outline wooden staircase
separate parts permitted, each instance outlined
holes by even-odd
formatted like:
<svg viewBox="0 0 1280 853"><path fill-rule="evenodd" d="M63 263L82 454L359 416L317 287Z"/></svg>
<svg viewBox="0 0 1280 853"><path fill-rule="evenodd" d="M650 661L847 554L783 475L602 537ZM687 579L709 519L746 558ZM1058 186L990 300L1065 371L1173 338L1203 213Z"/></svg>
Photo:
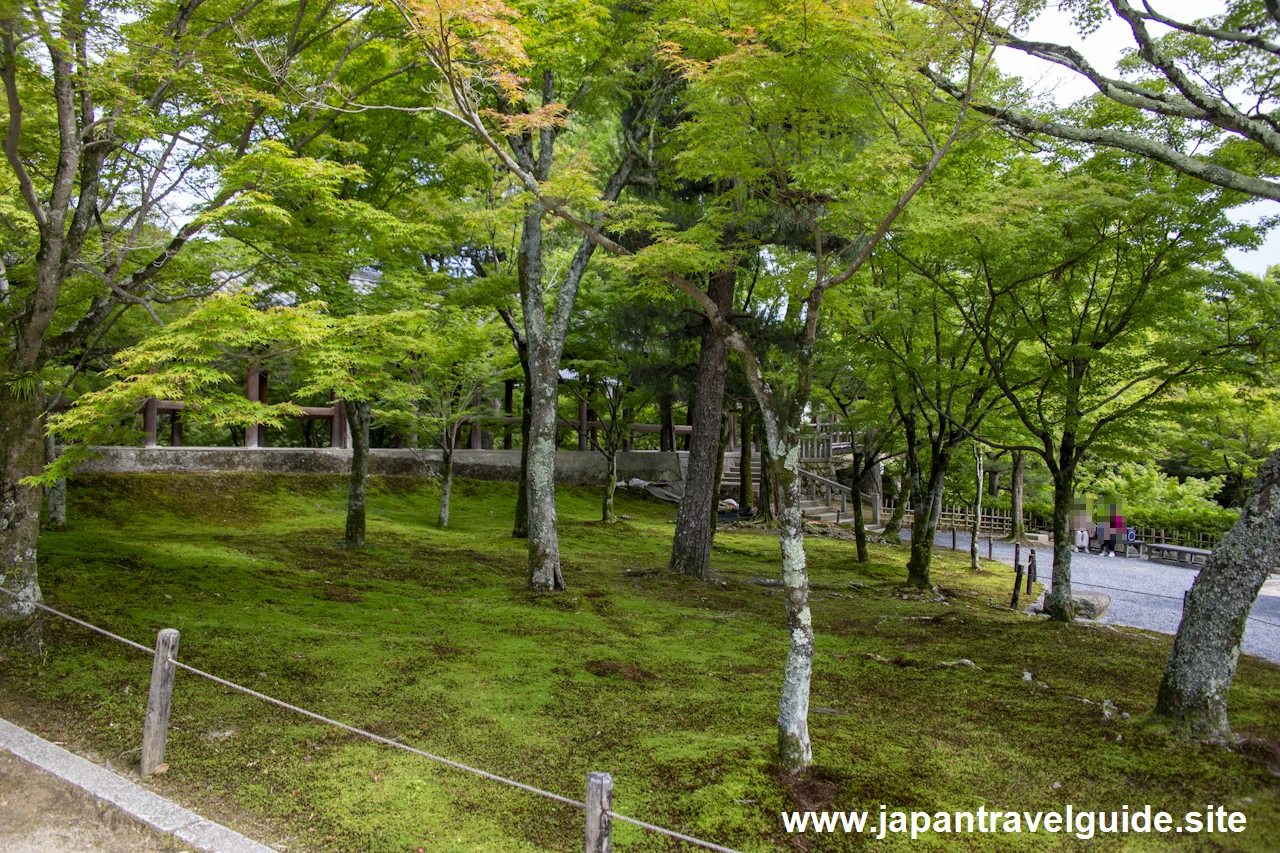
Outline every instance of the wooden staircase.
<svg viewBox="0 0 1280 853"><path fill-rule="evenodd" d="M812 472L802 471L802 492L805 496L800 504L805 521L837 524L852 524L851 507L847 489ZM721 493L736 499L742 480L739 455L726 456L721 483ZM752 467L752 491L758 495L760 483L759 457L755 457ZM873 521L874 512L864 501L864 518L869 523Z"/></svg>

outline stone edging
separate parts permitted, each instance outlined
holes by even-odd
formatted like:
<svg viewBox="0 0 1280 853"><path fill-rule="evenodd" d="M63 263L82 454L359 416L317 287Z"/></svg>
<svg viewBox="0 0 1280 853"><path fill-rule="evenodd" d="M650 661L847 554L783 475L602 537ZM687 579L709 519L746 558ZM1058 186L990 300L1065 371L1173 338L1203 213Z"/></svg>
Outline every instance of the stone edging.
<svg viewBox="0 0 1280 853"><path fill-rule="evenodd" d="M26 762L114 806L134 819L207 853L276 853L272 849L180 806L173 802L0 718L0 747Z"/></svg>

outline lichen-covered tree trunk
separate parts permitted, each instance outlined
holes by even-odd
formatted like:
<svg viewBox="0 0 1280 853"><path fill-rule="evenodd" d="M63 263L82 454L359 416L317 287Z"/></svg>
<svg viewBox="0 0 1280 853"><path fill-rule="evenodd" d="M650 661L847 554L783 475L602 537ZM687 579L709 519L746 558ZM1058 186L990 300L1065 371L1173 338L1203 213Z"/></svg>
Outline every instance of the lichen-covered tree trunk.
<svg viewBox="0 0 1280 853"><path fill-rule="evenodd" d="M800 770L812 762L811 743L807 724L814 649L814 635L809 604L809 588L804 544L799 473L799 446L782 449L780 460L770 462L781 504L779 538L782 557L783 588L786 597L787 623L790 640L778 715L778 746L781 765L788 771Z"/></svg>
<svg viewBox="0 0 1280 853"><path fill-rule="evenodd" d="M1011 501L1011 524L1010 541L1019 541L1024 537L1025 531L1023 522L1024 504L1025 469L1026 459L1023 451L1013 451L1012 456L1011 481L1010 489Z"/></svg>
<svg viewBox="0 0 1280 853"><path fill-rule="evenodd" d="M455 436L450 434L450 430L445 431L442 453L442 475L441 496L437 522L439 528L443 529L448 527L449 519L451 492L453 477L453 463Z"/></svg>
<svg viewBox="0 0 1280 853"><path fill-rule="evenodd" d="M67 527L66 514L66 505L67 483L65 478L59 478L45 490L47 526L53 530L63 530ZM53 463L58 455L56 439L52 434L47 434L45 438L45 463Z"/></svg>
<svg viewBox="0 0 1280 853"><path fill-rule="evenodd" d="M361 546L365 543L366 531L366 487L368 471L369 441L369 429L372 416L370 401L348 401L345 406L352 442L347 515L344 542L350 546Z"/></svg>
<svg viewBox="0 0 1280 853"><path fill-rule="evenodd" d="M554 486L559 367L559 354L549 341L530 342L530 361L532 385L527 482L529 588L544 592L561 591L565 589L560 563Z"/></svg>
<svg viewBox="0 0 1280 853"><path fill-rule="evenodd" d="M677 512L669 569L674 572L707 580L710 576L709 560L714 528L708 525L708 519L715 510L716 498L717 457L721 455L722 411L727 362L727 345L709 323L705 323L695 384L696 403L691 406L692 433L683 494ZM710 276L707 293L721 312L726 314L732 309L736 272L732 267Z"/></svg>
<svg viewBox="0 0 1280 853"><path fill-rule="evenodd" d="M1269 457L1257 475L1251 493L1238 520L1218 544L1187 595L1184 612L1157 694L1155 714L1171 721L1180 734L1200 739L1223 740L1230 736L1227 698L1235 673L1248 614L1268 574L1280 563L1280 449Z"/></svg>
<svg viewBox="0 0 1280 853"><path fill-rule="evenodd" d="M602 510L602 521L606 523L612 523L616 522L614 507L614 502L617 480L617 452L612 446L612 441L605 453L606 463L606 469Z"/></svg>
<svg viewBox="0 0 1280 853"><path fill-rule="evenodd" d="M42 390L36 382L24 393L15 394L10 386L11 374L0 374L0 586L13 595L0 595L0 617L27 617L34 611L34 604L42 600L37 571L37 544L42 493L39 487L20 484L23 478L39 474L45 464L45 445L43 432L44 398Z"/></svg>

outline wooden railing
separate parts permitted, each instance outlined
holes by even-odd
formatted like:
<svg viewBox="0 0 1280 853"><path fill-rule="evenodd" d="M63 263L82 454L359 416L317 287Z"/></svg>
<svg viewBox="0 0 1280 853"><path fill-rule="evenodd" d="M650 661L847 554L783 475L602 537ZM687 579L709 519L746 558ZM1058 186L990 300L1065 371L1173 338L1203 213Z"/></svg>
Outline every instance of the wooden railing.
<svg viewBox="0 0 1280 853"><path fill-rule="evenodd" d="M850 487L811 471L800 469L801 491L811 500L823 500L826 506L837 506L841 513L848 513L848 501L853 495L853 491ZM864 506L869 505L872 513L872 524L879 524L881 519L881 503L878 496L862 493Z"/></svg>
<svg viewBox="0 0 1280 853"><path fill-rule="evenodd" d="M972 530L974 519L973 507L965 506L943 506L937 525L938 530L956 530L961 531ZM979 533L1006 534L1012 532L1012 514L1010 510L983 508L979 526ZM903 516L904 525L914 519L913 510L908 503ZM885 501L885 510L891 513L896 505L895 501Z"/></svg>

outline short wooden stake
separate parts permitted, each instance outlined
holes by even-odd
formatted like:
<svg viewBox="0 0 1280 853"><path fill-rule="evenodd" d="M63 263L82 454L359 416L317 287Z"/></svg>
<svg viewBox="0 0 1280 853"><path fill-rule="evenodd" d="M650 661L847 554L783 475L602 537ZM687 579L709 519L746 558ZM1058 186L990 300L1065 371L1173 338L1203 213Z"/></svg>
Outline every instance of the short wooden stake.
<svg viewBox="0 0 1280 853"><path fill-rule="evenodd" d="M957 549L956 526L953 520L951 531L951 548L953 551Z"/></svg>
<svg viewBox="0 0 1280 853"><path fill-rule="evenodd" d="M140 771L142 775L150 775L163 763L167 736L167 727L170 714L175 667L172 661L176 659L179 642L179 631L175 629L163 629L158 633L143 734Z"/></svg>
<svg viewBox="0 0 1280 853"><path fill-rule="evenodd" d="M1023 568L1021 564L1015 565L1015 583L1013 588L1011 606L1015 611L1018 607L1019 601L1019 595L1023 577Z"/></svg>
<svg viewBox="0 0 1280 853"><path fill-rule="evenodd" d="M1029 596L1032 592L1032 584L1037 581L1037 567L1035 549L1030 549L1029 554L1027 568L1027 579L1026 592Z"/></svg>
<svg viewBox="0 0 1280 853"><path fill-rule="evenodd" d="M989 534L988 539L988 560L992 559L993 555L993 536Z"/></svg>
<svg viewBox="0 0 1280 853"><path fill-rule="evenodd" d="M611 774L603 772L590 772L587 777L585 849L586 853L611 853L612 847L611 829L612 787Z"/></svg>

